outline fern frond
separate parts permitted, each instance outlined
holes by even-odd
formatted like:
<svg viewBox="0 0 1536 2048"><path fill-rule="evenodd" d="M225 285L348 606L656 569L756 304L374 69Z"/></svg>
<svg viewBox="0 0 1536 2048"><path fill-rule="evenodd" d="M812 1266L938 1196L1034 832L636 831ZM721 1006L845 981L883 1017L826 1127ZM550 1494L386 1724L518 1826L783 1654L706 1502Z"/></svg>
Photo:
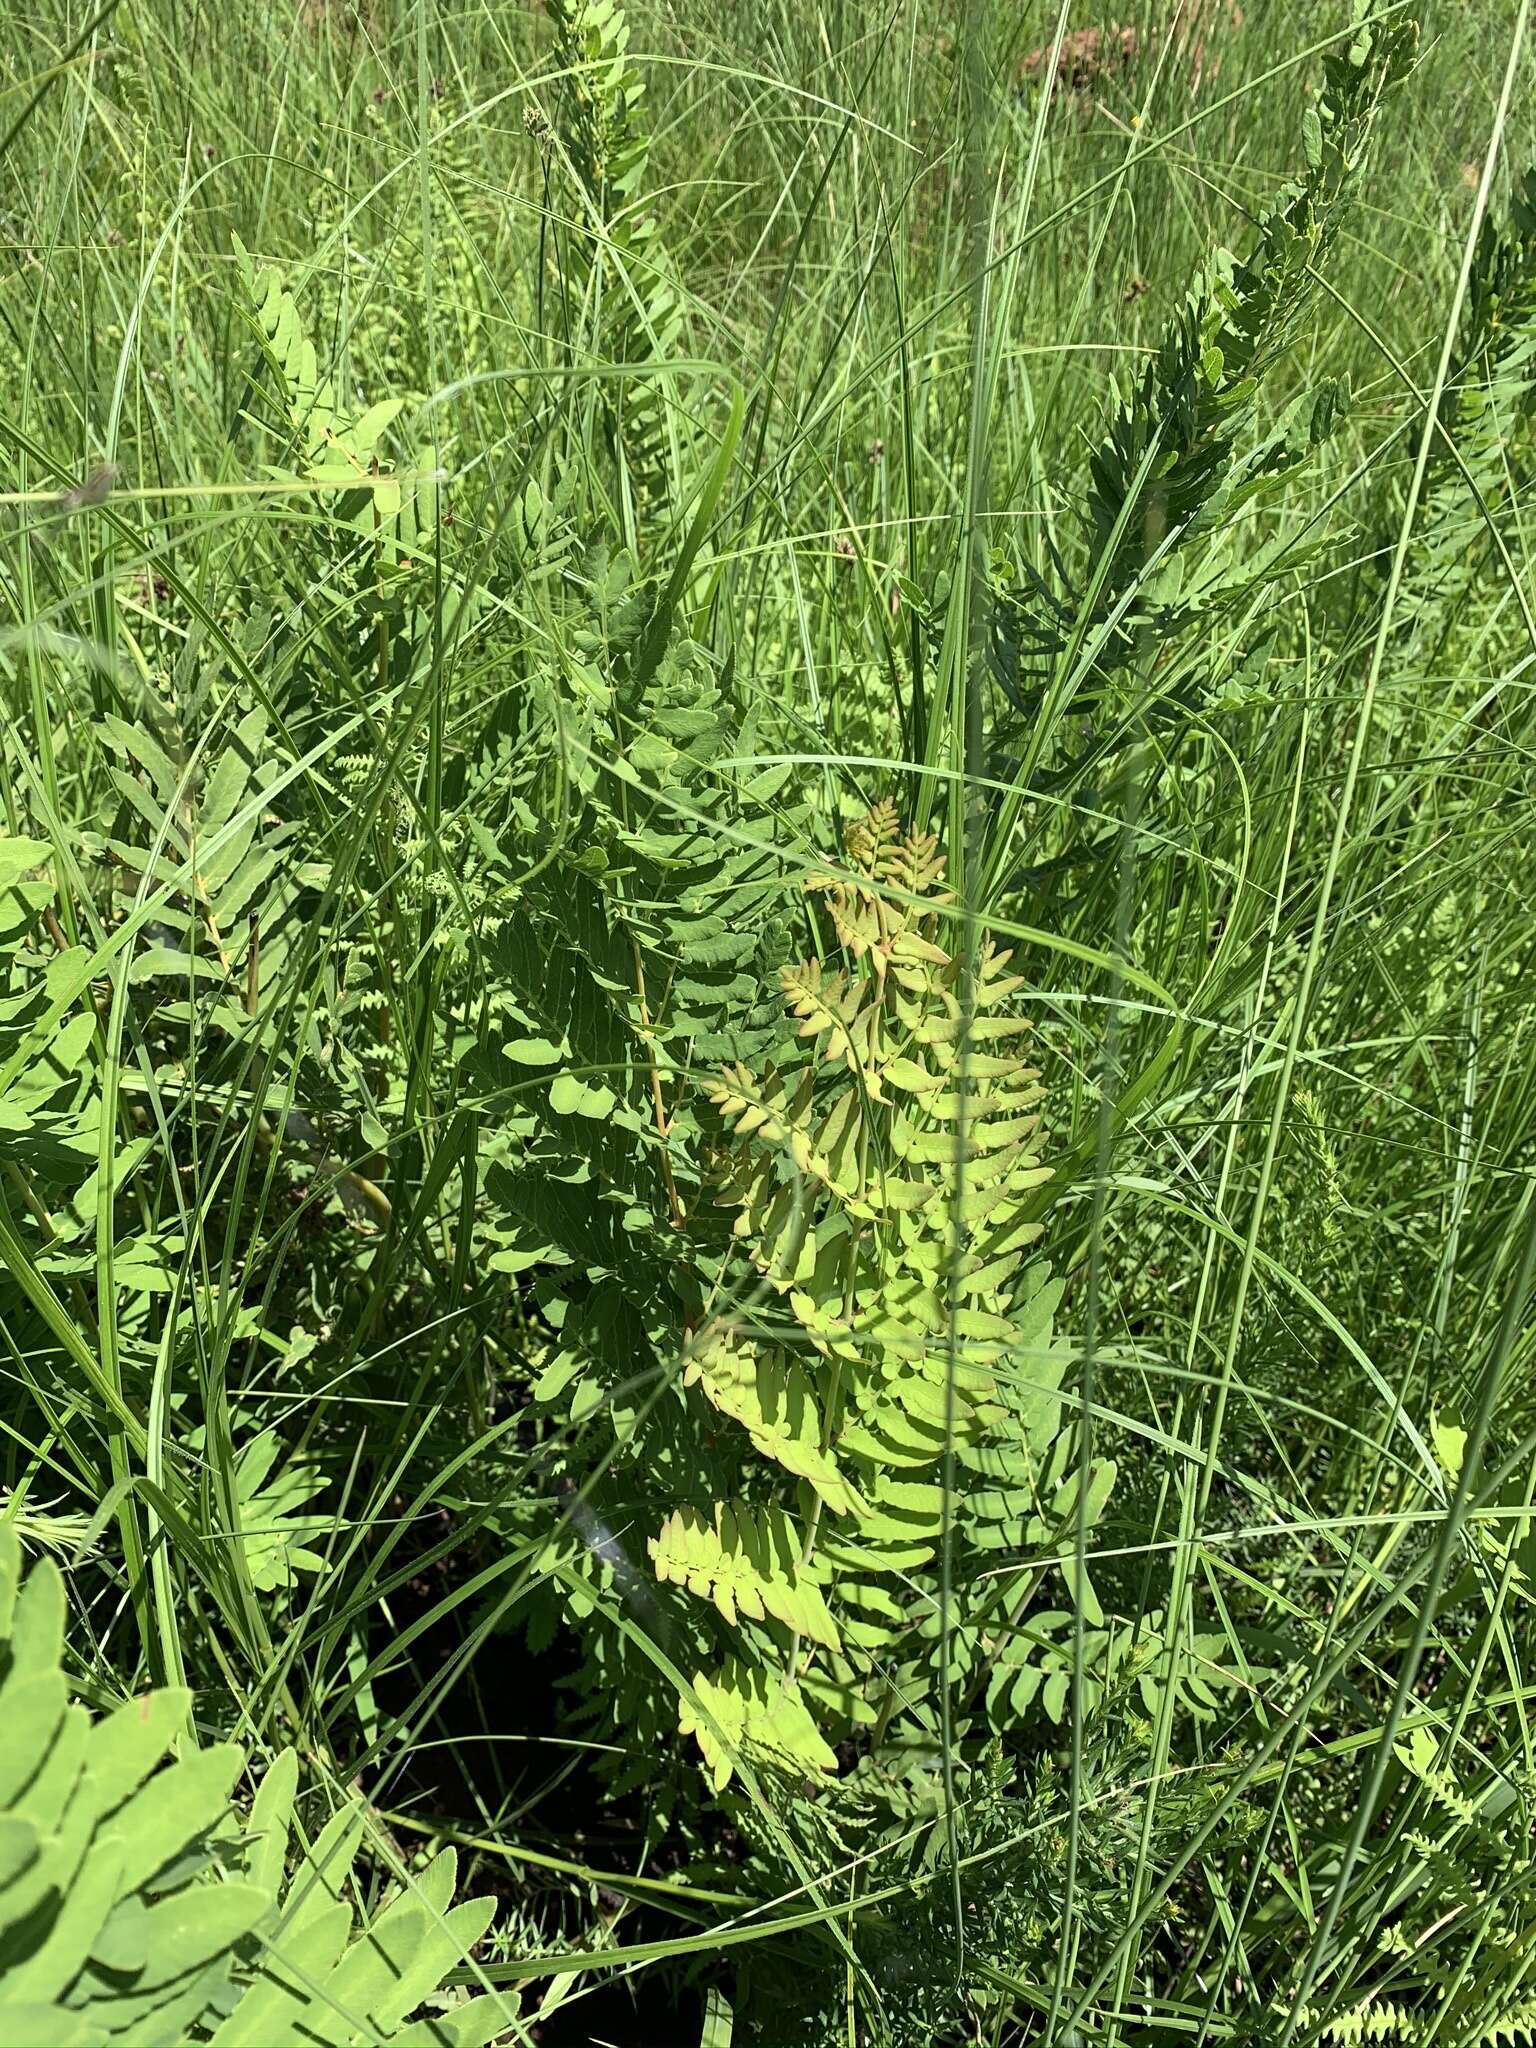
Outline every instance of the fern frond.
<svg viewBox="0 0 1536 2048"><path fill-rule="evenodd" d="M802 1561L805 1534L783 1511L758 1509L739 1503L716 1503L711 1519L689 1507L674 1512L647 1545L658 1579L682 1584L700 1597L712 1600L726 1622L735 1625L738 1613L756 1621L770 1615L787 1628L836 1650L840 1641L812 1565Z"/></svg>
<svg viewBox="0 0 1536 2048"><path fill-rule="evenodd" d="M874 876L879 870L880 861L900 837L900 815L893 798L880 799L865 815L847 825L844 834L844 846L850 862L867 875Z"/></svg>
<svg viewBox="0 0 1536 2048"><path fill-rule="evenodd" d="M1317 293L1317 275L1343 228L1382 94L1412 65L1418 25L1404 15L1374 19L1367 0L1354 0L1352 38L1325 56L1323 86L1301 119L1304 169L1259 220L1245 255L1218 249L1205 265L1139 378L1124 396L1091 462L1083 506L1084 550L1093 567L1085 588L1075 588L1058 556L1050 573L1025 563L1019 589L1009 565L999 564L993 667L1015 704L1031 714L1038 706L1024 684L1043 679L1072 642L1093 643L1095 682L1080 685L1077 709L1129 661L1148 619L1167 631L1257 587L1285 552L1284 536L1267 552L1238 538L1230 515L1289 476L1329 439L1348 405L1347 389L1330 380L1301 395L1266 434L1257 425L1260 395L1271 370L1296 343ZM1210 540L1202 557L1193 544Z"/></svg>
<svg viewBox="0 0 1536 2048"><path fill-rule="evenodd" d="M1536 1997L1526 1997L1464 2037L1468 2048L1527 2048L1536 2037Z"/></svg>
<svg viewBox="0 0 1536 2048"><path fill-rule="evenodd" d="M646 210L642 193L650 141L641 115L644 75L628 60L629 28L623 7L614 0L551 0L550 12L556 31L556 58L564 72L555 125L598 232L582 240L577 260L587 279L595 281L601 328L593 352L603 361L641 366L664 363L677 350L683 327L683 298L655 221ZM667 482L665 411L657 378L633 378L616 402L605 400L608 424L628 477L642 498L662 494Z"/></svg>
<svg viewBox="0 0 1536 2048"><path fill-rule="evenodd" d="M896 956L909 963L945 964L948 956L928 942L923 929L928 918L951 901L951 893L940 887L945 865L934 835L919 832L896 838L895 807L881 808L845 832L845 850L858 878L815 870L805 878L806 891L821 896L840 942L855 962L866 961L880 978Z"/></svg>
<svg viewBox="0 0 1536 2048"><path fill-rule="evenodd" d="M812 1390L799 1366L766 1349L756 1349L720 1328L697 1341L685 1364L684 1385L696 1385L718 1411L741 1424L760 1454L809 1484L833 1514L857 1514L863 1506L858 1491L823 1447L821 1415Z"/></svg>
<svg viewBox="0 0 1536 2048"><path fill-rule="evenodd" d="M1479 578L1506 567L1489 531L1500 507L1517 498L1531 470L1530 431L1536 415L1536 170L1528 170L1513 194L1505 217L1486 216L1474 259L1455 362L1438 414L1443 431L1433 447L1413 549L1407 562L1401 629L1438 651L1467 612L1467 601ZM1378 563L1391 559L1391 545L1384 532L1377 554Z"/></svg>
<svg viewBox="0 0 1536 2048"><path fill-rule="evenodd" d="M696 1737L716 1790L723 1790L734 1770L733 1750L745 1750L751 1758L792 1774L835 1771L837 1757L822 1738L797 1682L771 1670L732 1659L715 1676L697 1675L693 1682L700 1708L685 1698L680 1704L680 1729Z"/></svg>
<svg viewBox="0 0 1536 2048"><path fill-rule="evenodd" d="M1357 2044L1376 2043L1402 2044L1408 2048L1426 2037L1431 2016L1394 2003L1367 1999L1359 2002L1348 2011L1319 2020L1319 2014L1307 2012L1302 2015L1304 2024L1318 2027L1317 2038L1338 2048L1357 2048Z"/></svg>
<svg viewBox="0 0 1536 2048"><path fill-rule="evenodd" d="M1136 580L1167 534L1181 543L1292 459L1290 449L1265 449L1243 465L1234 460L1238 441L1251 424L1254 395L1267 370L1294 338L1316 290L1312 274L1337 238L1382 91L1404 73L1416 49L1417 27L1410 19L1372 20L1365 5L1357 5L1355 35L1347 50L1326 55L1322 89L1302 122L1307 169L1260 221L1254 246L1241 261L1220 251L1171 325L1156 355L1125 402L1093 464L1089 508L1096 551L1105 564L1101 602L1108 606Z"/></svg>

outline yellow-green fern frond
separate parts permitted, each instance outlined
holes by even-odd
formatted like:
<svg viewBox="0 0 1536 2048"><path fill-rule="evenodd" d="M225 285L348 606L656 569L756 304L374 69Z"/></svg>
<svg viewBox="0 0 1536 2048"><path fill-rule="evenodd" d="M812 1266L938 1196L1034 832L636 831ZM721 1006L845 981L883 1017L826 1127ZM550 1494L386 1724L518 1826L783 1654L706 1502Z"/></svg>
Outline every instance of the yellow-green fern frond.
<svg viewBox="0 0 1536 2048"><path fill-rule="evenodd" d="M739 1614L758 1621L770 1616L792 1631L834 1649L839 1646L839 1636L817 1580L820 1574L813 1564L803 1561L804 1533L787 1514L774 1509L756 1510L741 1503L716 1503L711 1518L693 1508L683 1508L670 1515L647 1547L659 1579L685 1585L690 1591L713 1602L727 1623L734 1625Z"/></svg>
<svg viewBox="0 0 1536 2048"><path fill-rule="evenodd" d="M801 1367L768 1349L759 1349L721 1329L699 1342L685 1365L684 1385L696 1385L718 1411L741 1424L760 1454L806 1481L834 1514L857 1513L862 1505L856 1488L822 1447L822 1426L819 1406Z"/></svg>
<svg viewBox="0 0 1536 2048"><path fill-rule="evenodd" d="M727 1785L735 1769L733 1752L745 1752L752 1761L762 1761L792 1773L834 1771L837 1759L819 1732L797 1683L776 1672L731 1659L716 1676L698 1675L693 1681L699 1707L685 1698L680 1705L680 1730L696 1737L717 1792Z"/></svg>

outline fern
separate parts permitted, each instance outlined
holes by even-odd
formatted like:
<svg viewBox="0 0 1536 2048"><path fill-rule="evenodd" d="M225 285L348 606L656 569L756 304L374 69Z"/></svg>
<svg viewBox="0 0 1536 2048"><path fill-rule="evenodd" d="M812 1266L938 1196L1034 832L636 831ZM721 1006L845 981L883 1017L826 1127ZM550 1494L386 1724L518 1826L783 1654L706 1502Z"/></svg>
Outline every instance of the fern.
<svg viewBox="0 0 1536 2048"><path fill-rule="evenodd" d="M325 1475L295 1459L282 1459L283 1441L271 1430L247 1443L237 1458L239 1512L242 1542L251 1584L259 1592L269 1592L292 1585L296 1572L321 1570L325 1560L303 1540L318 1537L333 1526L328 1516L299 1512L325 1488Z"/></svg>
<svg viewBox="0 0 1536 2048"><path fill-rule="evenodd" d="M723 1126L719 1199L736 1212L732 1234L780 1309L768 1309L762 1328L713 1320L694 1345L686 1375L781 1473L801 1480L796 1507L773 1510L777 1562L738 1543L732 1547L735 1659L770 1675L732 1722L749 1749L759 1745L761 1706L792 1686L809 1700L832 1736L877 1724L891 1704L892 1671L921 1643L922 1571L933 1563L944 1520L935 1472L952 1431L963 1452L1004 1438L1012 1403L997 1369L1019 1342L1015 1303L1036 1300L1039 1279L1023 1263L1040 1227L1021 1214L1022 1198L1045 1177L1037 1152L1039 1078L1019 1049L1028 1024L1015 1013L1007 956L984 942L970 979L975 1018L962 1006L964 963L939 942L943 864L931 836L901 833L893 808L884 804L847 833L847 868L807 878L841 946L844 966L806 960L781 972L786 1007L797 1028L792 1064L755 1073L739 1061L705 1087ZM801 1584L827 1574L827 1602L800 1608ZM692 1527L719 1531L732 1511L722 1503Z"/></svg>
<svg viewBox="0 0 1536 2048"><path fill-rule="evenodd" d="M246 313L266 372L265 405L245 416L262 435L276 441L281 460L263 465L269 480L315 514L321 553L315 577L344 601L326 607L319 621L306 618L313 588L302 575L307 550L281 560L277 572L296 602L290 622L260 621L288 658L318 633L330 642L338 672L353 679L353 696L379 697L422 676L450 644L466 642L488 607L490 597L482 585L456 573L456 551L444 545L441 450L432 442L412 442L404 468L395 468L385 451L386 438L405 439L398 423L406 401L398 394L355 410L340 399L332 372L322 367L297 299L276 268L258 266L236 236L235 260L246 298ZM387 704L375 700L374 716L382 719ZM253 376L249 396L261 389Z"/></svg>
<svg viewBox="0 0 1536 2048"><path fill-rule="evenodd" d="M1466 2037L1470 2048L1524 2048L1536 2035L1536 1996L1522 1999L1494 2018L1483 2023L1477 2032Z"/></svg>
<svg viewBox="0 0 1536 2048"><path fill-rule="evenodd" d="M719 1787L742 1749L779 1768L830 1769L833 1743L860 1729L873 1738L897 1711L922 1715L935 1684L959 1684L983 1714L1004 1704L973 1662L1012 1626L994 1561L1004 1547L1060 1581L1093 1626L1103 1619L1091 1582L1074 1565L1079 1512L1075 1430L1062 1428L1061 1355L1049 1335L1055 1291L1031 1251L1041 1229L1024 1204L1047 1175L1038 1152L1039 1085L1007 955L983 939L973 969L943 944L944 865L932 837L904 832L887 804L850 828L842 867L811 872L804 889L833 937L826 956L783 965L779 1035L694 1085L673 1054L698 1025L659 1006L638 1040L623 933L649 987L668 986L663 935L630 921L627 888L592 884L580 949L561 940L553 901L539 913L544 934L517 975L517 1006L535 1029L543 1009L565 1020L564 1055L595 1079L550 1086L550 1105L567 1113L556 1148L568 1184L573 1140L587 1161L578 1185L609 1189L625 1228L605 1249L590 1199L565 1200L540 1164L547 1111L526 1118L523 1165L496 1170L493 1191L520 1211L517 1266L556 1258L570 1273L541 1292L557 1323L535 1392L579 1421L608 1415L586 1458L565 1454L587 1497L560 1542L566 1570L635 1604L634 1564L619 1535L640 1493L664 1502L645 1545L659 1589L680 1588L691 1603L675 1617L695 1660L684 1716ZM968 1482L955 1516L965 1614L943 1672L936 1667L936 1574L945 1516L939 1466L951 1441ZM593 1685L624 1671L626 1710L648 1727L653 1680L586 1612ZM608 833L606 871L653 856L654 836L604 817L599 777L589 819ZM665 1366L669 1334L683 1365L675 1398L646 1392L646 1360ZM1112 1462L1096 1462L1082 1515L1096 1523L1115 1481ZM665 1150L643 1062L664 1058ZM557 916L568 928L589 884L565 882ZM572 1018L589 1020L584 1044L569 1037Z"/></svg>
<svg viewBox="0 0 1536 2048"><path fill-rule="evenodd" d="M1362 2002L1347 2012L1334 2015L1318 2024L1316 2015L1304 2014L1304 2023L1318 2026L1317 2038L1341 2048L1354 2048L1357 2043L1398 2043L1411 2045L1425 2038L1427 2031L1425 2017L1407 2008L1384 2001Z"/></svg>
<svg viewBox="0 0 1536 2048"><path fill-rule="evenodd" d="M1480 578L1505 569L1489 532L1529 474L1528 430L1536 407L1536 171L1528 171L1512 195L1505 218L1486 216L1474 258L1455 361L1438 414L1441 433L1434 445L1399 612L1401 634L1411 634L1432 659L1442 659L1446 641L1466 614L1467 599ZM1384 536L1376 560L1388 560L1392 548Z"/></svg>
<svg viewBox="0 0 1536 2048"><path fill-rule="evenodd" d="M710 1404L722 1415L742 1425L757 1453L807 1483L833 1514L852 1514L862 1505L854 1486L823 1447L825 1433L820 1409L810 1381L795 1360L737 1340L727 1331L716 1328L690 1353L683 1376L685 1386L697 1385Z"/></svg>
<svg viewBox="0 0 1536 2048"><path fill-rule="evenodd" d="M1532 1787L1524 1759L1516 1754L1495 1768L1479 1768L1464 1746L1452 1755L1434 1728L1420 1724L1393 1746L1404 1800L1369 1884L1382 1907L1361 1981L1341 1987L1334 2007L1304 2015L1316 2038L1337 2042L1416 2041L1428 2037L1480 2043L1515 2042L1529 2033L1533 2007L1527 1981L1536 1920L1536 1887L1526 1839Z"/></svg>
<svg viewBox="0 0 1536 2048"><path fill-rule="evenodd" d="M782 967L780 1025L736 1036L744 1056L700 1081L681 1058L701 1041L698 995L666 957L690 891L715 901L722 851L690 824L664 836L610 811L603 776L593 777L581 833L603 834L604 864L532 898L494 943L512 978L532 1076L559 1055L582 1076L519 1091L521 1137L489 1180L496 1202L517 1216L507 1255L515 1270L545 1269L536 1294L554 1323L535 1393L596 1432L561 1458L585 1491L558 1542L566 1573L637 1605L636 1564L623 1539L638 1497L655 1501L646 1549L659 1590L682 1589L674 1624L690 1648L695 1703L683 1710L717 1784L727 1781L734 1748L829 1769L832 1743L922 1702L935 1682L934 1576L945 1516L938 1470L951 1428L960 1458L978 1460L956 1536L978 1567L999 1542L1034 1544L1049 1571L1066 1571L1077 1489L1049 1331L1052 1301L1023 1201L1046 1177L1037 1150L1039 1088L1006 955L984 942L972 973L941 941L944 866L932 838L902 833L888 806L850 830L845 866L807 878L836 943L828 956ZM592 1688L621 1686L627 1715L649 1729L655 1678L583 1608ZM689 808L712 804L709 770L684 752L655 772L684 775ZM740 1015L743 996L731 958L720 1016ZM1114 1468L1097 1466L1090 1515L1101 1512ZM683 1368L673 1394L655 1390L670 1353ZM778 887L771 858L756 885L768 910ZM978 1588L972 1640L996 1597ZM1044 1489L1045 1518L1014 1512ZM631 911L640 873L653 914ZM563 857L585 864L584 836Z"/></svg>

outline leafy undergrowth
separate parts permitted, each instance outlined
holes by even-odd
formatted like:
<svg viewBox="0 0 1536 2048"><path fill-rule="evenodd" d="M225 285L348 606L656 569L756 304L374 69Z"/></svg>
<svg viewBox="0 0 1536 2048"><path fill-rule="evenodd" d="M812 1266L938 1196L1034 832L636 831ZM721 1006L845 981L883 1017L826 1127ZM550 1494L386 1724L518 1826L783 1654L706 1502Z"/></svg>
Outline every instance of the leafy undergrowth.
<svg viewBox="0 0 1536 2048"><path fill-rule="evenodd" d="M700 2048L1185 2042L1518 2044L1536 2036L1536 1763L1524 1666L1536 1556L1533 1401L1530 472L1536 451L1536 201L1526 6L1219 8L1109 25L897 10L563 0L466 12L233 2L215 20L149 1L18 22L6 134L0 980L0 2038L22 2042L665 2042Z"/></svg>

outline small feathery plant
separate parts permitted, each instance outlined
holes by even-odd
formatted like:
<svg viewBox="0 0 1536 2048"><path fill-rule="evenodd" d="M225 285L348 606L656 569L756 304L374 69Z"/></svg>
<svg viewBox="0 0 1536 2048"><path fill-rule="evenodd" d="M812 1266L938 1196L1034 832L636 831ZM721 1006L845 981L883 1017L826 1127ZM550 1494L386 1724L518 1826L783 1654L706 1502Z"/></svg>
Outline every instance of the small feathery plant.
<svg viewBox="0 0 1536 2048"><path fill-rule="evenodd" d="M666 386L658 372L678 347L684 320L683 298L644 185L650 144L644 120L644 72L629 58L630 24L619 0L550 0L558 68L553 133L571 174L578 210L565 227L561 284L575 362L634 367L634 375L601 381L598 401L612 452L619 465L621 498L635 532L642 514L652 521L676 498Z"/></svg>

